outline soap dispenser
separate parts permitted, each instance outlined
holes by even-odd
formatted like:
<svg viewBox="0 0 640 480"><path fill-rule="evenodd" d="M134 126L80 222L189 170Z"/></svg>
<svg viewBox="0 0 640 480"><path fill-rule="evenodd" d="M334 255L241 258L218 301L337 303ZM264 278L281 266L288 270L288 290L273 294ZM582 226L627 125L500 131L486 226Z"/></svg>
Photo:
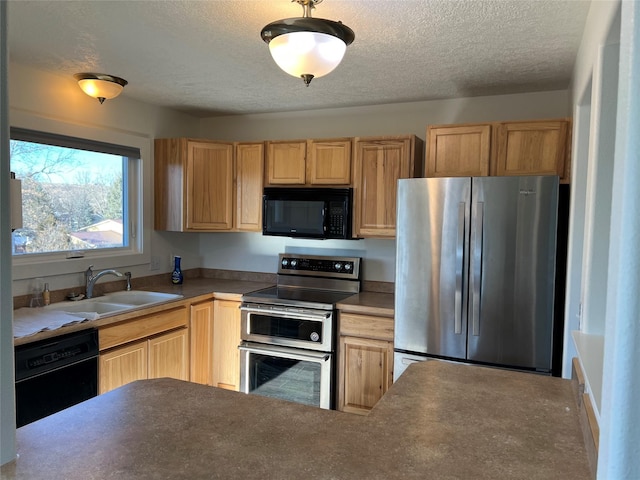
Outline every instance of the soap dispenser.
<svg viewBox="0 0 640 480"><path fill-rule="evenodd" d="M174 259L174 269L172 273L171 278L172 283L177 285L183 283L183 275L181 269L181 257L179 256L175 256Z"/></svg>

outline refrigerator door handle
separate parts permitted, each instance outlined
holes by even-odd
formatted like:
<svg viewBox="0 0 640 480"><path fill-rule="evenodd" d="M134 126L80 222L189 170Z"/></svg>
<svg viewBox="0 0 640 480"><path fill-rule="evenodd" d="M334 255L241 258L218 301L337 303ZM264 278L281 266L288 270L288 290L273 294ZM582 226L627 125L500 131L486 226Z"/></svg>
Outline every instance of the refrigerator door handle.
<svg viewBox="0 0 640 480"><path fill-rule="evenodd" d="M482 251L483 229L483 216L484 202L477 202L475 206L475 223L473 243L473 268L471 282L472 280L472 335L476 336L480 336L480 309L481 293L482 267Z"/></svg>
<svg viewBox="0 0 640 480"><path fill-rule="evenodd" d="M467 207L465 202L460 202L458 209L458 225L456 247L456 270L455 311L454 334L462 334L462 319L463 297L462 293L463 285L464 247L465 225L465 216Z"/></svg>

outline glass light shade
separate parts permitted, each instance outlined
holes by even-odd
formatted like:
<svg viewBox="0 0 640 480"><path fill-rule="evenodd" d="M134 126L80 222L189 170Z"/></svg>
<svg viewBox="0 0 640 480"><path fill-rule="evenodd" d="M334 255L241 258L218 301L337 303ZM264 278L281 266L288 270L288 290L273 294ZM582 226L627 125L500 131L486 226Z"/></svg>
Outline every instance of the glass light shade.
<svg viewBox="0 0 640 480"><path fill-rule="evenodd" d="M96 79L82 79L78 81L78 83L81 89L89 96L100 99L111 99L116 97L123 91L123 86L117 83L111 81Z"/></svg>
<svg viewBox="0 0 640 480"><path fill-rule="evenodd" d="M347 45L340 39L332 35L317 32L301 31L278 35L269 42L270 53L278 66L288 74L299 78L303 75L313 75L313 77L321 77L328 74L338 66L345 54Z"/></svg>

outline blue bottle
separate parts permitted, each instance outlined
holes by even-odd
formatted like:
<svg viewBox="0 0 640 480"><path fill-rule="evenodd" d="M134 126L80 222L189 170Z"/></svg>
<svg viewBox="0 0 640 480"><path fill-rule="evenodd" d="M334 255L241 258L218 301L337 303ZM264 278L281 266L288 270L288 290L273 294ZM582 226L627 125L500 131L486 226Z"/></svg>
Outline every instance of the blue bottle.
<svg viewBox="0 0 640 480"><path fill-rule="evenodd" d="M182 273L180 263L181 265L181 257L179 256L175 256L174 259L174 269L171 276L171 280L173 284L182 284L183 282L183 275Z"/></svg>

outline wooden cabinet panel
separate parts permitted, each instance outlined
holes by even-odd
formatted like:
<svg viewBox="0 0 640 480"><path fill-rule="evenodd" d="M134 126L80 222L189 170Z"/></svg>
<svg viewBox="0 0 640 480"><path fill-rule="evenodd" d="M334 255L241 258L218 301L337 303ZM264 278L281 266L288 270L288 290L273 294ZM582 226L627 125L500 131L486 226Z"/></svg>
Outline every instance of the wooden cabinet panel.
<svg viewBox="0 0 640 480"><path fill-rule="evenodd" d="M333 140L309 140L307 147L308 154L307 158L308 180L311 185L349 185L351 182L351 151L352 147L350 139L337 139Z"/></svg>
<svg viewBox="0 0 640 480"><path fill-rule="evenodd" d="M447 126L429 126L427 132L428 146L426 168L426 177L475 176L489 176L491 132L491 126L487 124L481 125Z"/></svg>
<svg viewBox="0 0 640 480"><path fill-rule="evenodd" d="M130 382L147 378L148 364L148 345L146 340L142 340L107 352L99 355L99 393L102 394L126 384Z"/></svg>
<svg viewBox="0 0 640 480"><path fill-rule="evenodd" d="M241 143L236 145L236 204L235 229L242 231L262 232L262 202L264 167L264 143Z"/></svg>
<svg viewBox="0 0 640 480"><path fill-rule="evenodd" d="M186 228L196 230L230 230L233 226L233 144L201 142L190 141L188 145L187 166L187 177Z"/></svg>
<svg viewBox="0 0 640 480"><path fill-rule="evenodd" d="M339 347L340 354L339 367L341 373L339 389L339 410L352 413L365 414L376 404L392 384L393 378L393 342L345 336L341 336Z"/></svg>
<svg viewBox="0 0 640 480"><path fill-rule="evenodd" d="M190 331L190 378L192 382L208 385L213 385L213 338L214 334L213 327L214 302L212 300L196 304L191 306Z"/></svg>
<svg viewBox="0 0 640 480"><path fill-rule="evenodd" d="M495 175L503 176L520 175L559 175L564 181L568 130L568 121L537 121L535 122L524 122L502 123L496 127L495 144Z"/></svg>
<svg viewBox="0 0 640 480"><path fill-rule="evenodd" d="M188 320L187 316L188 314L186 306L180 306L180 307L136 318L123 322L105 326L100 328L99 333L99 349L103 350L144 338L166 331L180 327L186 327Z"/></svg>
<svg viewBox="0 0 640 480"><path fill-rule="evenodd" d="M234 147L233 143L198 140L183 138L156 139L154 143L154 225L157 230L180 231L210 231L231 230L233 226L234 188Z"/></svg>
<svg viewBox="0 0 640 480"><path fill-rule="evenodd" d="M188 329L184 328L149 339L148 354L149 354L148 371L148 378L159 378L168 377L186 381L189 380L189 356Z"/></svg>
<svg viewBox="0 0 640 480"><path fill-rule="evenodd" d="M568 183L570 174L570 119L508 122L496 122L472 125L451 125L429 126L427 130L428 143L426 173L426 177L471 176L558 175L562 183Z"/></svg>
<svg viewBox="0 0 640 480"><path fill-rule="evenodd" d="M384 340L389 341L393 341L394 337L394 318L390 317L385 317L357 314L340 313L339 318L340 323L339 327L340 335Z"/></svg>
<svg viewBox="0 0 640 480"><path fill-rule="evenodd" d="M305 170L306 172L306 141L280 142L282 141L271 141L266 143L266 176L265 183L268 185L304 185L306 182Z"/></svg>
<svg viewBox="0 0 640 480"><path fill-rule="evenodd" d="M412 178L421 170L421 162L416 161L416 151L421 151L421 144L417 146L418 139L412 136L378 139L356 139L356 143L354 163L355 213L354 237L395 237L397 180L401 178Z"/></svg>
<svg viewBox="0 0 640 480"><path fill-rule="evenodd" d="M213 353L213 384L218 387L237 391L239 390L240 360L238 347L241 333L239 302L223 300L214 300Z"/></svg>

